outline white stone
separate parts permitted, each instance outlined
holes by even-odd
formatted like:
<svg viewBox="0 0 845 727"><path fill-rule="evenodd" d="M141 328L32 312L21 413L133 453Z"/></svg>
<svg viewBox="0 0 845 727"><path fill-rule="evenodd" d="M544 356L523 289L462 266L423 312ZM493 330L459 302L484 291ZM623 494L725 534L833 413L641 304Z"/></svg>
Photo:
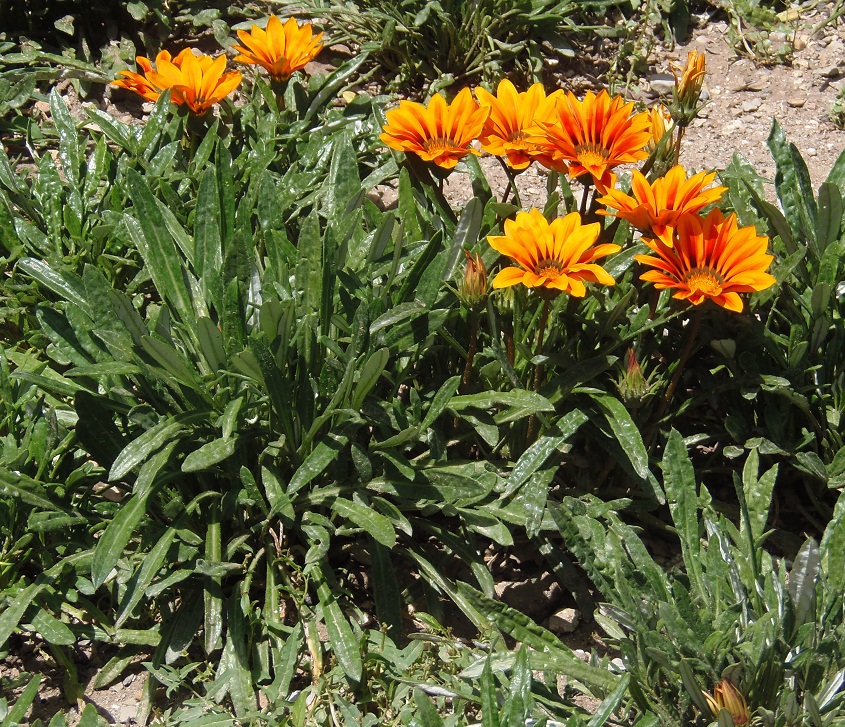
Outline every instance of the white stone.
<svg viewBox="0 0 845 727"><path fill-rule="evenodd" d="M570 633L576 630L580 622L580 614L575 608L564 608L549 617L549 621L548 626L549 630L555 633Z"/></svg>

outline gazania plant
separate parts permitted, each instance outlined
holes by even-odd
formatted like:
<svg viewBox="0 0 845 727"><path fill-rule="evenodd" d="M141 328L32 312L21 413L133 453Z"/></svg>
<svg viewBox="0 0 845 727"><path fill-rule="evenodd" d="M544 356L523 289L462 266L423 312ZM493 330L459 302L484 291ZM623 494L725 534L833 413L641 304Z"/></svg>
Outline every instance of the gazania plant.
<svg viewBox="0 0 845 727"><path fill-rule="evenodd" d="M339 47L312 77L306 64L329 42L299 16L263 19L252 2L214 16L214 36L233 53L173 45L118 75L114 84L153 105L129 121L95 107L69 108L59 88L49 92L49 129L26 106L46 87L42 68L20 82L0 73L3 139L0 161L0 727L43 719L62 727L83 700L134 674L138 725L450 725L841 727L845 701L845 154L815 191L800 155L777 124L772 126L773 188L738 156L726 169L675 164L706 85L704 56L694 53L678 75L672 117L596 87L587 93L507 79L499 72L509 53L546 53L536 28L553 27L583 4L551 0L378 3L384 12L363 18L358 3L314 3L321 28L342 17L370 25L383 50L361 43L337 66ZM468 39L472 65L438 80L425 103L370 94L368 79L391 77L374 59L433 28ZM581 659L560 632L563 607L573 606L613 649ZM532 32L507 51L490 32L517 19ZM435 67L446 54L417 47L398 65ZM92 703L73 722L92 727L99 718ZM239 13L235 30L220 24L226 12Z"/></svg>

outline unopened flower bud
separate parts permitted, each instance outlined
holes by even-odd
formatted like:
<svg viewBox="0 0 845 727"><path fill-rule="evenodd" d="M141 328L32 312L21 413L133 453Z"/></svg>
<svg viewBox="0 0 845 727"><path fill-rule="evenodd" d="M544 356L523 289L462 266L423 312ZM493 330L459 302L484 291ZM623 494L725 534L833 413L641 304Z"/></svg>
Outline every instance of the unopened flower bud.
<svg viewBox="0 0 845 727"><path fill-rule="evenodd" d="M730 714L735 725L739 726L748 724L751 716L744 696L732 682L723 678L714 688L713 694L703 693L712 712L713 719L717 719L720 711L724 709Z"/></svg>
<svg viewBox="0 0 845 727"><path fill-rule="evenodd" d="M617 386L623 400L627 405L637 407L652 391L652 385L644 374L633 349L628 349L626 367L617 382Z"/></svg>
<svg viewBox="0 0 845 727"><path fill-rule="evenodd" d="M488 279L486 269L479 253L473 255L466 251L467 264L458 294L461 301L469 310L474 310L483 306L487 299Z"/></svg>
<svg viewBox="0 0 845 727"><path fill-rule="evenodd" d="M686 127L695 117L699 109L699 104L705 73L705 55L695 50L689 52L687 61L680 78L674 70L675 84L673 102L671 110L673 118L679 126Z"/></svg>

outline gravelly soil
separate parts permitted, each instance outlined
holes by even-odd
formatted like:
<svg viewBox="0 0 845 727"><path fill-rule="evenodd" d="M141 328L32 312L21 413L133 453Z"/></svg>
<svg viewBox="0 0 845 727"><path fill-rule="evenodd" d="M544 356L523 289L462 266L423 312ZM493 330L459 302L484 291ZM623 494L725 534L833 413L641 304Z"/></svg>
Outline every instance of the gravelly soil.
<svg viewBox="0 0 845 727"><path fill-rule="evenodd" d="M704 88L707 104L688 130L682 146L681 164L697 171L723 169L737 152L746 158L765 179L773 179L775 166L766 142L771 131L773 119L777 119L789 140L796 145L807 163L814 187L822 183L845 146L845 131L836 127L829 117L830 108L845 81L845 28L825 28L815 37L797 32L792 65L763 66L737 55L728 43L726 22L710 22L691 33L690 40L671 49L657 49L652 67L630 91L629 96L650 105L662 99L668 101L671 96L660 96L671 89L671 69L683 66L689 51L695 49L706 54L707 73ZM524 206L543 206L546 199L546 172L535 164L516 179ZM466 176L456 172L447 182L447 194L458 204L467 201L472 193ZM495 190L503 191L508 180L494 158L482 158L481 162ZM564 88L572 88L579 97L583 88L596 87L589 79L576 75L564 82ZM769 187L766 194L774 200L774 191ZM818 19L806 18L808 26Z"/></svg>

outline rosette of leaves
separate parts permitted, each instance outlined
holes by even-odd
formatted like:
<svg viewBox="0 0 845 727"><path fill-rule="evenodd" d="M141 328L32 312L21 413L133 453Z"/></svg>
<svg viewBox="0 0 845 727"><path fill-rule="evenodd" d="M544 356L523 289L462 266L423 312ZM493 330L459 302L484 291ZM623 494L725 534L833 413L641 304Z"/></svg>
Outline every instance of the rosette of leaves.
<svg viewBox="0 0 845 727"><path fill-rule="evenodd" d="M65 695L73 701L81 694L71 649L81 637L117 648L95 682L106 687L144 649L151 651L141 716L148 714L155 684L183 685L205 659L210 664L204 699L229 700L239 717L255 713L257 688L282 712L293 687L304 689L301 705L332 676L366 703L372 651L355 602L372 593L376 618L397 639L402 635L403 588L443 619L443 598L451 598L478 628L489 628L485 617L454 583L463 578L491 598L494 583L481 558L482 541L511 545L513 528L547 532L546 480L535 471L581 424L580 416L555 422L554 407L540 394L517 387L458 396L462 320L447 285L464 246L475 244L487 224L478 199L453 220L432 190L413 185L407 171L399 174L399 212L383 212L365 197L371 186L398 173L391 160L381 168L371 155L373 101L363 96L345 108L327 109L362 60L358 58L327 77L290 83L282 113L265 84L239 112L233 134L221 119L188 129L162 96L144 127L127 126L96 110L81 137L58 95L51 96L58 136L58 161L45 153L31 179L0 163L4 244L17 265L3 295L25 284L24 322L7 349L8 369L0 382L20 402L3 420L18 443L47 427L50 448L4 460L0 473L16 530L3 535L16 569L7 573L0 637L3 644L18 631L45 639L66 671ZM505 441L522 420L539 410L549 412L558 436L527 457L520 475L507 484L498 465L466 455L479 427L489 439ZM364 549L370 581L366 588L348 548ZM37 522L38 549L18 541ZM581 679L607 681L601 669L583 669ZM457 425L463 445L446 450ZM317 622L325 624L327 644L318 638ZM409 565L421 578L404 580Z"/></svg>
<svg viewBox="0 0 845 727"><path fill-rule="evenodd" d="M845 442L841 437L840 422L845 405L842 394L845 333L843 298L845 228L842 224L845 177L845 158L839 158L818 190L813 190L807 167L796 146L789 141L778 123L774 121L768 143L776 164L775 189L778 205L766 200L761 177L738 155L723 174L730 202L747 224L766 225L778 263L774 272L780 284L756 298L764 316L738 321L736 327L713 332L728 369L733 371L738 387L726 387L738 396L722 405L730 414L724 422L734 445L729 452L739 455L741 446L759 441L763 452L784 458L800 470L806 509L827 518L835 488L841 487L845 463Z"/></svg>
<svg viewBox="0 0 845 727"><path fill-rule="evenodd" d="M680 543L681 559L666 571L653 560L641 535L620 518L613 503L567 498L553 514L566 544L576 554L605 599L596 618L622 655L625 672L631 676L629 707L670 724L709 724L713 718L702 694L727 674L745 696L753 719L767 725L836 725L845 697L845 662L843 658L843 556L840 544L845 533L845 511L842 496L819 542L808 538L788 559L772 556L765 548L776 466L760 475L758 454L752 449L741 474L734 476L740 515L738 525L715 511L708 490L699 484L681 436L673 429L663 455L663 478L674 532Z"/></svg>

